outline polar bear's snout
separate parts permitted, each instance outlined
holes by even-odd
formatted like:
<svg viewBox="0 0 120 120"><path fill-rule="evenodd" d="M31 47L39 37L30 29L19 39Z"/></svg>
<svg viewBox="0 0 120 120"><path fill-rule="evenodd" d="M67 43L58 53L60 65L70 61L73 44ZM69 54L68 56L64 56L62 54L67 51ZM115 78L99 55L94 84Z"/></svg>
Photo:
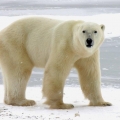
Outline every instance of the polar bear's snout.
<svg viewBox="0 0 120 120"><path fill-rule="evenodd" d="M89 48L93 46L94 44L94 42L91 38L87 38L86 41L86 47L90 47Z"/></svg>

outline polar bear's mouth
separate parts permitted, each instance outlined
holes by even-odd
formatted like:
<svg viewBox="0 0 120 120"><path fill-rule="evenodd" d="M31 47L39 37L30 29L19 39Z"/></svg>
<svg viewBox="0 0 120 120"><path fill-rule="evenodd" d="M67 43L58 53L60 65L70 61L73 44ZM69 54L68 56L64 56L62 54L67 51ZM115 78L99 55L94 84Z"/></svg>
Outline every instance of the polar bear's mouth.
<svg viewBox="0 0 120 120"><path fill-rule="evenodd" d="M90 38L87 38L86 43L85 41L86 47L90 48L94 45L94 41Z"/></svg>

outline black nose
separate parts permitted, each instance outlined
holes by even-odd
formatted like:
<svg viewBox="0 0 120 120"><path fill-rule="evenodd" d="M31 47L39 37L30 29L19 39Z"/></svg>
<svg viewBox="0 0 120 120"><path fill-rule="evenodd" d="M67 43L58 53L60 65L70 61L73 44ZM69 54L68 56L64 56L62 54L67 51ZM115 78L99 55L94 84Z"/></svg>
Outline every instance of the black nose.
<svg viewBox="0 0 120 120"><path fill-rule="evenodd" d="M93 40L91 38L87 38L86 43L87 48L88 47L92 47L93 45Z"/></svg>
<svg viewBox="0 0 120 120"><path fill-rule="evenodd" d="M91 44L92 43L92 39L90 38L89 38L85 41L89 44Z"/></svg>

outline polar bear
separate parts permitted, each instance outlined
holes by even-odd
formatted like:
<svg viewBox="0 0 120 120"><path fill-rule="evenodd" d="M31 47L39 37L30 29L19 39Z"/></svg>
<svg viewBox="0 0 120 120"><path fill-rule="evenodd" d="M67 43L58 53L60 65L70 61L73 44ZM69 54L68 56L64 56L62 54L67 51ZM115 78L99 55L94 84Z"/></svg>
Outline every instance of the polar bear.
<svg viewBox="0 0 120 120"><path fill-rule="evenodd" d="M45 68L44 76L43 81L43 90L42 88L43 95L46 99L45 104L49 105L53 109L69 109L75 107L71 104L67 104L63 102L63 92L65 80L73 66L77 69L79 77L81 88L86 98L90 100L90 105L95 106L108 106L112 104L104 101L101 94L100 85L100 78L101 74L100 70L99 53L99 49L104 39L104 31L105 25L99 25L95 23L87 22L79 20L78 21L72 20L65 21L47 18L39 17L26 17L28 18L23 18L14 22L10 25L2 30L0 33L0 62L4 83L5 92L4 97L4 102L9 105L22 106L30 106L35 105L35 101L26 99L25 94L27 83L31 74L33 67Z"/></svg>

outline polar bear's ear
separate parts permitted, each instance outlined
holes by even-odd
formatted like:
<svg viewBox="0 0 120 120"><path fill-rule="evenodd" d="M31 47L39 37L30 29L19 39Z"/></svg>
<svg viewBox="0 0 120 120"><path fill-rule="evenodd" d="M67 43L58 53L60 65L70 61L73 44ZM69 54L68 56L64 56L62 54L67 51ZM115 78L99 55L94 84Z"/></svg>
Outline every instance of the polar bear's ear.
<svg viewBox="0 0 120 120"><path fill-rule="evenodd" d="M105 25L101 24L103 25L100 25L101 28L104 32L105 28Z"/></svg>

